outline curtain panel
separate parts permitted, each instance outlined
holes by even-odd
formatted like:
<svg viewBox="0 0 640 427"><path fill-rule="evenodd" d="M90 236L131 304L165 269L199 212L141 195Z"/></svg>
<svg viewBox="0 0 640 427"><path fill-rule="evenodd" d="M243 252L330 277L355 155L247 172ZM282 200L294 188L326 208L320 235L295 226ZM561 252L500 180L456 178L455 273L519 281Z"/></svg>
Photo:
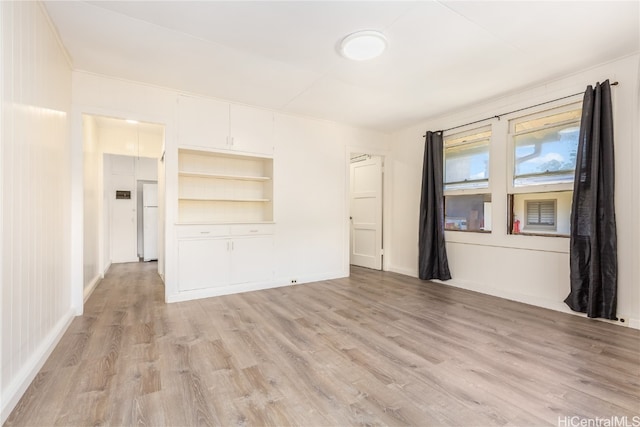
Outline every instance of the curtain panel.
<svg viewBox="0 0 640 427"><path fill-rule="evenodd" d="M574 311L586 313L588 317L616 320L617 288L617 240L614 201L614 176L615 172L612 107L610 85L608 80L603 83L587 87L584 97L576 164L571 222L570 261L570 274L571 290L564 302Z"/></svg>
<svg viewBox="0 0 640 427"><path fill-rule="evenodd" d="M444 235L444 207L443 184L443 139L442 132L434 132L428 131L426 134L424 156L419 222L419 278L423 280L435 279L444 280L451 279L446 251Z"/></svg>

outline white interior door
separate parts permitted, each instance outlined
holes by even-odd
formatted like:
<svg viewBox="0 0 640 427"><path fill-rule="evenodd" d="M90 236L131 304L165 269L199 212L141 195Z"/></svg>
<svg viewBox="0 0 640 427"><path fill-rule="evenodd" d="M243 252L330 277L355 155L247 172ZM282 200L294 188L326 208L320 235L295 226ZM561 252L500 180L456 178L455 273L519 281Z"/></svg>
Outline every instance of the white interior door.
<svg viewBox="0 0 640 427"><path fill-rule="evenodd" d="M382 158L377 156L370 159L353 163L350 166L351 199L350 204L351 228L350 260L351 264L378 270L382 270Z"/></svg>
<svg viewBox="0 0 640 427"><path fill-rule="evenodd" d="M105 241L105 253L108 257L105 266L115 263L138 262L137 249L137 197L135 173L135 158L130 156L114 155L104 153L105 169L104 179L106 216L105 223L105 236L109 236Z"/></svg>
<svg viewBox="0 0 640 427"><path fill-rule="evenodd" d="M111 201L110 232L111 230L111 262L115 263L138 262L137 251L137 216L135 183L134 176L114 176L112 190L110 195ZM116 192L127 192L128 198L116 198Z"/></svg>

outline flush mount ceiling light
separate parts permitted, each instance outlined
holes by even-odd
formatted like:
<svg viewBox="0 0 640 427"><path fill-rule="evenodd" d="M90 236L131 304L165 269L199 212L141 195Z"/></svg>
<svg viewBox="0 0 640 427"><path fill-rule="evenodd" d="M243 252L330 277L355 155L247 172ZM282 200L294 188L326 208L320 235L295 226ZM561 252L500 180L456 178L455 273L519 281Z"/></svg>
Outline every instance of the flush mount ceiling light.
<svg viewBox="0 0 640 427"><path fill-rule="evenodd" d="M345 58L358 61L362 61L372 59L382 54L387 46L387 42L385 36L380 32L372 30L366 30L353 33L345 37L340 44L340 52Z"/></svg>

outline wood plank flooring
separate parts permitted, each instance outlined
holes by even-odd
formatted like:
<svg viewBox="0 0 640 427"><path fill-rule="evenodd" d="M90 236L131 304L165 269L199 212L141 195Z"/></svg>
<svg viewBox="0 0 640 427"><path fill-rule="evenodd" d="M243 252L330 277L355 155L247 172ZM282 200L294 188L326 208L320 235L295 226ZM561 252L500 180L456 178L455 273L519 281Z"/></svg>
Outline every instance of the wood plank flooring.
<svg viewBox="0 0 640 427"><path fill-rule="evenodd" d="M4 425L8 426L162 425L283 426L408 425L417 426L503 426L558 425L566 417L621 419L625 416L630 424L640 413L640 331L529 306L395 274L355 268L349 278L167 305L163 303L164 288L151 263L113 265L86 304L84 316L77 317Z"/></svg>

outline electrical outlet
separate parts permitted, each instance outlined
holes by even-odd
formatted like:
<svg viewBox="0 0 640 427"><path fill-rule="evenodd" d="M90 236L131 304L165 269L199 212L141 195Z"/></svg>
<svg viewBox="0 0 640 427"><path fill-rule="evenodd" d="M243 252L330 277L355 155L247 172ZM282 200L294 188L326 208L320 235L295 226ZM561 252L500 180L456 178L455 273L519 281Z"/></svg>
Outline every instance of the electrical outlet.
<svg viewBox="0 0 640 427"><path fill-rule="evenodd" d="M291 282L291 284L296 284L297 283L297 279L292 279Z"/></svg>

